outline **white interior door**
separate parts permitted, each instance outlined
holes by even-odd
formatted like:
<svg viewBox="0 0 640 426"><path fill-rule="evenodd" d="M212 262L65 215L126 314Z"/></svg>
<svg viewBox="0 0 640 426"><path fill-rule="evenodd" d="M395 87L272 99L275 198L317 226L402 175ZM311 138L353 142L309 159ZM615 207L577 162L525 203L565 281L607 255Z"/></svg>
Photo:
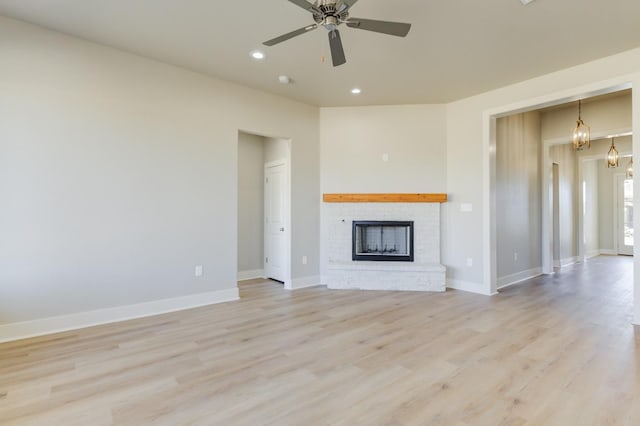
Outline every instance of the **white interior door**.
<svg viewBox="0 0 640 426"><path fill-rule="evenodd" d="M618 253L624 255L633 255L634 236L633 215L633 179L627 179L622 174L617 177L617 200L616 205L617 209L617 227Z"/></svg>
<svg viewBox="0 0 640 426"><path fill-rule="evenodd" d="M285 226L286 222L287 201L286 198L286 164L283 162L266 164L265 167L265 257L265 266L264 268L266 277L284 282L286 278L286 243L285 238L288 231Z"/></svg>

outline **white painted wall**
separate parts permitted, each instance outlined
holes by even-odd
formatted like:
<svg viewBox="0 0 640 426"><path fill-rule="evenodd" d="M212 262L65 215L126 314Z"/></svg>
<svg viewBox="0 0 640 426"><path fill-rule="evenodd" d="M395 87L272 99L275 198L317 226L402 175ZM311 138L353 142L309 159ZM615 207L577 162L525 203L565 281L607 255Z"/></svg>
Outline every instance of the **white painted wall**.
<svg viewBox="0 0 640 426"><path fill-rule="evenodd" d="M0 236L0 324L4 324L236 288L237 260L237 195L238 131L292 139L292 251L296 260L304 252L310 263L293 262L293 279L319 275L319 186L318 109L9 19L0 18ZM204 278L194 277L194 265L204 265Z"/></svg>
<svg viewBox="0 0 640 426"><path fill-rule="evenodd" d="M320 113L321 165L321 187L323 192L376 192L380 193L395 192L446 192L446 152L445 107L441 105L409 105L405 106L384 106L337 108L322 108ZM383 154L388 154L388 161L384 161Z"/></svg>
<svg viewBox="0 0 640 426"><path fill-rule="evenodd" d="M577 162L577 155L571 144L554 145L549 150L552 163L558 163L559 169L559 224L560 260L564 263L573 262L578 255L578 193L580 186L578 182Z"/></svg>
<svg viewBox="0 0 640 426"><path fill-rule="evenodd" d="M620 173L621 169L607 169L605 160L598 160L598 190L599 212L599 234L600 250L613 255L615 249L614 244L614 199L613 195L614 187L614 177L615 173ZM622 163L626 165L627 160Z"/></svg>
<svg viewBox="0 0 640 426"><path fill-rule="evenodd" d="M579 159L595 159L604 161L611 145L611 139L600 139L596 140L592 140L590 149L576 152ZM615 146L621 155L630 155L632 151L632 136L623 136L615 139ZM621 157L620 162L620 167L617 169L614 168L610 170L616 170L620 171L623 170L623 166L627 164L625 162ZM607 164L603 162L605 170Z"/></svg>
<svg viewBox="0 0 640 426"><path fill-rule="evenodd" d="M250 271L258 271L263 269L264 265L264 173L266 138L260 136L239 132L238 139L238 269L239 277L256 274Z"/></svg>
<svg viewBox="0 0 640 426"><path fill-rule="evenodd" d="M582 117L586 124L591 128L591 133L596 134L605 131L610 131L614 132L619 129L630 129L632 116L631 103L631 95L630 91L625 91L623 95L604 99L596 101L583 103L582 108ZM548 110L542 113L542 140L551 140L561 138L569 138L575 128L578 114L578 110L577 101L566 107Z"/></svg>
<svg viewBox="0 0 640 426"><path fill-rule="evenodd" d="M541 269L541 220L540 133L540 112L528 112L497 119L496 136L496 219L498 224L497 231L497 268L498 280L505 284L535 275Z"/></svg>
<svg viewBox="0 0 640 426"><path fill-rule="evenodd" d="M264 162L266 163L285 159L287 158L288 140L283 139L279 138L264 138Z"/></svg>
<svg viewBox="0 0 640 426"><path fill-rule="evenodd" d="M322 108L320 112L321 170L321 193L446 193L446 152L445 107L441 105L408 105L398 106L339 108ZM321 240L323 245L322 269L326 272L326 238L327 232L323 230ZM327 211L323 208L323 228L326 229ZM446 203L441 210L446 211Z"/></svg>
<svg viewBox="0 0 640 426"><path fill-rule="evenodd" d="M583 189L584 193L583 200L584 205L578 208L583 208L584 220L584 253L587 258L599 255L600 249L600 242L599 237L600 233L599 222L599 201L598 180L599 176L598 169L598 161L591 160L583 162Z"/></svg>

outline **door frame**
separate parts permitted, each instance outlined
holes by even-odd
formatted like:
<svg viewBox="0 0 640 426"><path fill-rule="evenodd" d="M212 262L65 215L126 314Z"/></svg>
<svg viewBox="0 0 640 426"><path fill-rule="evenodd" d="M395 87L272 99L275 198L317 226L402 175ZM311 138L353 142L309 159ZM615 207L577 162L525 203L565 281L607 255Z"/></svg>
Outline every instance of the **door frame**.
<svg viewBox="0 0 640 426"><path fill-rule="evenodd" d="M263 172L265 177L269 168L280 166L284 167L285 184L284 199L284 223L285 231L283 252L284 288L288 290L292 290L291 270L291 184L291 170L288 157L281 159L264 163L264 168ZM267 241L268 229L265 225L263 241L265 255L267 252ZM266 191L264 197L265 209L263 219L264 222L267 214L266 207ZM287 157L289 156L290 150L290 144L288 141ZM263 270L266 270L266 264L263 264Z"/></svg>
<svg viewBox="0 0 640 426"><path fill-rule="evenodd" d="M551 260L553 268L561 268L561 256L560 233L560 199L559 190L560 168L558 163L552 162L551 166L552 170L551 183L549 187L552 192L549 198L550 202L550 208L552 215L552 220L551 225L552 229L551 234ZM541 249L545 249L544 248L541 241Z"/></svg>
<svg viewBox="0 0 640 426"><path fill-rule="evenodd" d="M291 260L292 254L292 213L291 209L292 203L292 168L293 164L292 157L292 146L293 140L289 137L284 137L242 128L237 128L237 136L240 132L252 135L268 138L280 139L286 141L286 151L285 156L281 161L286 162L286 169L285 174L286 178L285 191L285 225L289 232L286 232L285 241L285 273L284 290L293 290L292 279L292 264ZM236 168L236 191L238 191L238 171ZM236 165L237 163L238 142L236 142ZM238 213L236 210L236 229L238 226ZM238 260L236 256L236 272L238 268ZM236 239L236 253L237 251L238 242ZM263 179L264 177L264 163L263 165ZM238 281L238 277L236 273L236 282ZM236 196L236 206L237 204L237 194ZM262 202L264 203L264 194ZM264 234L263 236L263 245L264 243Z"/></svg>
<svg viewBox="0 0 640 426"><path fill-rule="evenodd" d="M621 203L624 200L620 200L620 181L624 182L626 179L625 173L615 173L613 181L613 210L614 208L613 217L613 244L616 255L629 255L633 256L633 246L631 253L622 253L620 249L620 218L623 213L621 211Z"/></svg>

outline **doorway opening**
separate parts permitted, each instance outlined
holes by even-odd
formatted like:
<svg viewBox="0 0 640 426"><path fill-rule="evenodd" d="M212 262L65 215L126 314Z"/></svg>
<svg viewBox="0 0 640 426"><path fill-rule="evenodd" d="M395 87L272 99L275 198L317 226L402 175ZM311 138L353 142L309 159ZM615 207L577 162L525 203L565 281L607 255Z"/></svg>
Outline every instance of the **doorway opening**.
<svg viewBox="0 0 640 426"><path fill-rule="evenodd" d="M617 167L608 167L602 153L611 143L610 139L602 139L593 141L592 146L597 152L581 155L578 166L578 174L581 184L579 222L579 261L583 262L600 255L608 255L633 254L633 199L628 197L633 197L633 181L625 178L626 165L631 159L632 148L630 135L616 139L616 145L620 155ZM628 247L624 250L624 228L626 224L626 230ZM622 215L627 212L626 220ZM627 195L625 208L625 195Z"/></svg>
<svg viewBox="0 0 640 426"><path fill-rule="evenodd" d="M614 188L615 224L615 246L619 255L633 256L634 236L633 213L633 199L634 183L633 179L623 174L616 174L616 188Z"/></svg>
<svg viewBox="0 0 640 426"><path fill-rule="evenodd" d="M265 136L247 132L238 131L238 156L237 181L238 195L237 218L238 227L237 240L237 281L269 279L283 284L285 289L291 289L290 255L291 243L290 225L291 221L290 149L291 143L290 139Z"/></svg>
<svg viewBox="0 0 640 426"><path fill-rule="evenodd" d="M521 254L500 244L499 232L503 232L503 223L497 220L500 185L516 195L520 193L510 187L515 180L498 181L496 177L499 173L509 172L513 167L509 166L503 170L497 169L497 161L501 154L497 150L497 140L500 130L497 120L515 115L540 111L552 108L567 108L567 104L573 103L580 99L590 98L627 91L631 99L631 82L621 79L615 83L611 81L570 93L566 92L556 96L552 95L484 111L484 140L485 144L484 171L484 254L484 281L487 294L495 294L499 288L506 284L500 280L500 256L504 255L503 264L510 267L521 262ZM549 148L553 145L566 143L570 141L571 128L561 140L546 140L546 132L542 131L539 151L534 153L530 162L523 162L523 167L540 167L541 196L538 210L541 214L539 232L532 232L536 223L530 223L530 232L523 234L523 228L513 228L524 238L540 239L541 273L553 273L554 261L562 263L562 239L557 237L563 230L561 209L563 189L562 181L554 177L566 172L560 162L554 167L554 162L548 154ZM600 135L592 133L592 139L604 139L622 132L631 133L631 108L627 108L627 128L610 127ZM585 255L584 242L584 218L582 214L580 223L575 225L579 230L579 236L571 241L575 251L581 246L580 256L574 255L577 261ZM574 221L583 210L584 195L580 185L574 189ZM538 268L525 269L525 265L506 276L514 283L524 278L520 273L537 274ZM574 182L579 185L582 180L582 174L576 179L578 165L573 162ZM523 157L531 156L531 150L516 154ZM558 120L559 125L566 128L566 119ZM568 118L575 121L575 112ZM630 208L627 217L632 216ZM628 223L627 229L634 226Z"/></svg>

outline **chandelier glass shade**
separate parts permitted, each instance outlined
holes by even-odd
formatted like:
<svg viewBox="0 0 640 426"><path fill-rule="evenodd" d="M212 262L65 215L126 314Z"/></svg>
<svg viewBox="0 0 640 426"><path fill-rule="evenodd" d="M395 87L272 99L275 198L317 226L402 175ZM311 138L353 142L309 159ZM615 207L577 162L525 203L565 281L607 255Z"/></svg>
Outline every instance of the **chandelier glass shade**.
<svg viewBox="0 0 640 426"><path fill-rule="evenodd" d="M626 168L626 178L629 179L633 178L633 158L631 158Z"/></svg>
<svg viewBox="0 0 640 426"><path fill-rule="evenodd" d="M576 127L573 134L573 146L575 150L582 150L590 148L590 128L584 122L581 117L581 102L579 99L579 113L578 118L576 122Z"/></svg>

